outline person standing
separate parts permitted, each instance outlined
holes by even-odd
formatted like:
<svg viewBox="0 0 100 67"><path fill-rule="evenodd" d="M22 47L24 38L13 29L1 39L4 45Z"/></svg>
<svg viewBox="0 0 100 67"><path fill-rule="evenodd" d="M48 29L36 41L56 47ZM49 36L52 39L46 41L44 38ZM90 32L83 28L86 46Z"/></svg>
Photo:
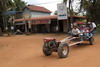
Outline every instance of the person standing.
<svg viewBox="0 0 100 67"><path fill-rule="evenodd" d="M96 32L96 27L97 27L95 23L93 21L92 23L92 27Z"/></svg>
<svg viewBox="0 0 100 67"><path fill-rule="evenodd" d="M11 26L11 32L14 33L14 28L15 27Z"/></svg>
<svg viewBox="0 0 100 67"><path fill-rule="evenodd" d="M91 22L91 28L90 32L93 34L95 34L96 30L96 26L97 27L95 23L93 22Z"/></svg>

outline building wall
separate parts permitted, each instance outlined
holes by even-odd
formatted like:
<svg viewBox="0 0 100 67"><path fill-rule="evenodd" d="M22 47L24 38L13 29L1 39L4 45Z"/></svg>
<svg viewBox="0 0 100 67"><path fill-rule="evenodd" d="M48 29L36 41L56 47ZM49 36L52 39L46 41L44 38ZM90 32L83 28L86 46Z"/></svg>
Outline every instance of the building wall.
<svg viewBox="0 0 100 67"><path fill-rule="evenodd" d="M23 18L25 15L29 15L31 17L29 18L35 17L48 16L52 15L51 14L51 13L42 12L36 11L32 11L26 8L25 10L24 8L23 14Z"/></svg>
<svg viewBox="0 0 100 67"><path fill-rule="evenodd" d="M23 13L22 13L23 14L23 18L26 18L26 16L27 16L27 19L29 16L31 17L31 10L30 10L26 8L26 9L24 9ZM27 15L25 16L25 15Z"/></svg>
<svg viewBox="0 0 100 67"><path fill-rule="evenodd" d="M46 16L50 16L50 13L42 12L32 11L31 14L32 17L37 17Z"/></svg>

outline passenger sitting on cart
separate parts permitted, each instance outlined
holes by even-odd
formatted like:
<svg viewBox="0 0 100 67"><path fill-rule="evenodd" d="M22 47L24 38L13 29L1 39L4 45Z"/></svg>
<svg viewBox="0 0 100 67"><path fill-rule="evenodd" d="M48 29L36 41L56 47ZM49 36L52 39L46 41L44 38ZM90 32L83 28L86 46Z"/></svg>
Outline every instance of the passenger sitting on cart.
<svg viewBox="0 0 100 67"><path fill-rule="evenodd" d="M82 26L80 30L81 31L80 36L82 41L83 36L86 36L84 37L89 38L89 30L85 27L87 26L83 25Z"/></svg>
<svg viewBox="0 0 100 67"><path fill-rule="evenodd" d="M72 33L71 35L74 37L80 37L80 30L76 27L78 26L73 26Z"/></svg>

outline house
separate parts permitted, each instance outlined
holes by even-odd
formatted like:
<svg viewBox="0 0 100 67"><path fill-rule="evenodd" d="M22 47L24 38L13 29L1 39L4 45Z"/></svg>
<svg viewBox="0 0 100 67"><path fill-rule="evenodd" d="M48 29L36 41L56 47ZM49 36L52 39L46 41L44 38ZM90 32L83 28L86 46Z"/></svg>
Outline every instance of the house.
<svg viewBox="0 0 100 67"><path fill-rule="evenodd" d="M49 32L51 33L52 32L58 32L56 31L63 32L67 32L69 30L68 26L71 26L70 20L68 21L67 19L63 20L58 20L58 16L56 15L51 16L51 11L43 7L39 6L31 5L29 5L24 8L22 13L23 17L24 18L16 19L15 20L15 25L18 25L17 27L15 26L16 30L17 29L19 28L21 31L26 32L33 32L31 33L35 32L38 33L42 33L47 32L45 33ZM82 16L73 16L73 21L74 23L76 19L86 19L86 17ZM70 16L68 16L68 19L70 19Z"/></svg>
<svg viewBox="0 0 100 67"><path fill-rule="evenodd" d="M68 27L67 23L68 23L70 27L70 21L67 21L67 19L65 20L60 20L56 19L59 17L56 15L52 15L54 16L49 16L37 17L25 19L16 19L15 22L17 23L21 21L27 21L25 22L30 21L31 21L31 27L32 25L31 32L35 32L38 33L41 32L39 33L47 32L51 32L49 33L56 32L57 32L57 26L59 28L59 32L67 32ZM84 16L73 16L73 22L75 22L75 20L80 19L81 20L82 19L86 19L86 17ZM70 19L70 16L67 17ZM49 21L50 21L50 22L49 23Z"/></svg>
<svg viewBox="0 0 100 67"><path fill-rule="evenodd" d="M23 12L22 12L22 17L23 19L31 19L31 18L35 18L35 17L44 17L44 16L50 16L51 15L51 11L45 8L40 6L35 6L35 5L27 5L23 10ZM34 22L38 22L39 23L39 22L42 22L42 25L41 24L37 25L39 29L40 27L44 27L45 25L44 24L46 24L48 22L50 23L50 20L38 20L38 21L20 21L21 22L15 23L15 30L17 30L18 28L22 28L23 30L22 31L26 31L26 32L29 31L28 28L32 28L34 30L35 29L35 26L32 23ZM16 19L19 19L19 18L16 18ZM19 15L17 14L17 15ZM26 26L27 26L27 27ZM25 28L26 27L26 28ZM25 30L24 30L25 29Z"/></svg>
<svg viewBox="0 0 100 67"><path fill-rule="evenodd" d="M50 16L51 15L51 11L43 7L39 6L31 5L26 6L23 10L23 14L22 12L24 18L30 18L37 17L46 16Z"/></svg>

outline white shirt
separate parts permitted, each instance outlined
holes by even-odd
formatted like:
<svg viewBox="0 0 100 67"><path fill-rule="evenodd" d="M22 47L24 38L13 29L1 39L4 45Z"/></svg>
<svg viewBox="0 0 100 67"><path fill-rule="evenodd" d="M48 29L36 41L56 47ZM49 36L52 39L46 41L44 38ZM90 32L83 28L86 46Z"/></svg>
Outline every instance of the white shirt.
<svg viewBox="0 0 100 67"><path fill-rule="evenodd" d="M79 34L80 32L80 31L77 27L76 29L72 29L72 33L75 35Z"/></svg>
<svg viewBox="0 0 100 67"><path fill-rule="evenodd" d="M92 26L94 29L96 26L96 25L93 21Z"/></svg>
<svg viewBox="0 0 100 67"><path fill-rule="evenodd" d="M11 27L12 31L14 28L12 25Z"/></svg>

